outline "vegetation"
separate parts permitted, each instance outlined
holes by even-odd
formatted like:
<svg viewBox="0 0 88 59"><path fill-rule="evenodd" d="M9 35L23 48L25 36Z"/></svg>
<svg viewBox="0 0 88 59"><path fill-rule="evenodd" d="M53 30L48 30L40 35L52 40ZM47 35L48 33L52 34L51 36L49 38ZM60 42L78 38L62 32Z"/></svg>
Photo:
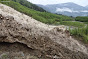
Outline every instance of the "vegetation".
<svg viewBox="0 0 88 59"><path fill-rule="evenodd" d="M6 54L4 54L0 56L1 58L2 59L8 59L8 55Z"/></svg>
<svg viewBox="0 0 88 59"><path fill-rule="evenodd" d="M66 16L53 14L52 13L44 12L37 11L35 10L22 5L20 3L12 1L8 2L0 2L7 5L11 7L20 12L30 16L37 20L47 24L57 24L57 22L62 21L70 21L75 20L73 18ZM1 1L2 1L3 0L1 0ZM17 0L17 1L18 1L19 0Z"/></svg>
<svg viewBox="0 0 88 59"><path fill-rule="evenodd" d="M86 27L82 28L77 28L70 30L70 33L75 36L83 38L85 42L88 42L88 24Z"/></svg>
<svg viewBox="0 0 88 59"><path fill-rule="evenodd" d="M84 24L88 24L88 22L83 22Z"/></svg>
<svg viewBox="0 0 88 59"><path fill-rule="evenodd" d="M0 2L1 2L5 1L3 2L7 1L5 2L10 1L12 0L0 0Z"/></svg>
<svg viewBox="0 0 88 59"><path fill-rule="evenodd" d="M12 0L12 1L20 3L22 5L27 7L38 11L45 12L45 10L44 9L39 7L34 4L31 3L26 0Z"/></svg>
<svg viewBox="0 0 88 59"><path fill-rule="evenodd" d="M88 16L82 17L84 16L79 16L75 18L76 21L87 22L88 22Z"/></svg>
<svg viewBox="0 0 88 59"><path fill-rule="evenodd" d="M82 23L74 21L75 22L69 21L64 21L60 22L60 24L69 26L80 27L84 27L85 25L86 24Z"/></svg>

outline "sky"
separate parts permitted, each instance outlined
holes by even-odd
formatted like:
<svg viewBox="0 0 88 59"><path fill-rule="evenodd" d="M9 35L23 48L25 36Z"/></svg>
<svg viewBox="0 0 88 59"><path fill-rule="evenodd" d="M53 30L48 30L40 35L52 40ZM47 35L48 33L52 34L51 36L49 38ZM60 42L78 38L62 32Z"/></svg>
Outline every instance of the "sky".
<svg viewBox="0 0 88 59"><path fill-rule="evenodd" d="M51 4L56 4L63 3L72 2L78 4L82 6L84 6L88 5L88 0L27 0L35 4L40 4L44 5Z"/></svg>

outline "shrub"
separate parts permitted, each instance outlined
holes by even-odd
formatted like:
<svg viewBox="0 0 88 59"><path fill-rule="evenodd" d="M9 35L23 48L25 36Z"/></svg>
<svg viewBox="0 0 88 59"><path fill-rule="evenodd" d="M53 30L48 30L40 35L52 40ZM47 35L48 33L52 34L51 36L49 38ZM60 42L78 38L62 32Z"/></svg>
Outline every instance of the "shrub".
<svg viewBox="0 0 88 59"><path fill-rule="evenodd" d="M86 27L80 28L76 28L71 30L70 28L70 33L75 36L82 37L86 43L87 41L88 43L88 24Z"/></svg>
<svg viewBox="0 0 88 59"><path fill-rule="evenodd" d="M88 22L88 16L82 17L84 16L79 16L75 18L76 21L87 22Z"/></svg>

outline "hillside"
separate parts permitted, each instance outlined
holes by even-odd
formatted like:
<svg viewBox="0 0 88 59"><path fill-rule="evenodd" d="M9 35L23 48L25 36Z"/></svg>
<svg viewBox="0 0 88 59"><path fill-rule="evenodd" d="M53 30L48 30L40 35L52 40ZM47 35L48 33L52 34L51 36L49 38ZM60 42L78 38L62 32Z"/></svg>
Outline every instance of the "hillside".
<svg viewBox="0 0 88 59"><path fill-rule="evenodd" d="M29 7L27 8L33 9L37 11L45 12L45 10L43 8L39 7L34 4L31 3L26 0L0 0L2 1L12 1L17 2L23 5L24 6ZM4 2L4 3L5 3L6 2Z"/></svg>
<svg viewBox="0 0 88 59"><path fill-rule="evenodd" d="M73 18L66 16L62 15L58 15L46 12L42 12L31 9L18 3L13 1L9 1L11 2L0 2L7 5L11 7L20 12L32 17L37 20L47 24L58 24L58 21L62 21L61 20L65 21L69 20L67 21L75 20Z"/></svg>
<svg viewBox="0 0 88 59"><path fill-rule="evenodd" d="M46 12L44 9L39 7L34 4L31 3L26 0L13 0L11 1L17 2L21 4L22 4L22 5L35 10L37 11Z"/></svg>
<svg viewBox="0 0 88 59"><path fill-rule="evenodd" d="M88 5L86 6L85 6L88 10Z"/></svg>
<svg viewBox="0 0 88 59"><path fill-rule="evenodd" d="M10 7L2 4L0 4L0 34L1 32L0 37L0 47L3 47L0 50L0 57L1 59L6 58L6 59L10 58L15 59L32 59L30 58L37 59L61 59L59 58L64 59L88 59L88 49L87 47L70 36L68 31L65 31L65 28L61 26L53 26L42 23L22 13L21 13Z"/></svg>

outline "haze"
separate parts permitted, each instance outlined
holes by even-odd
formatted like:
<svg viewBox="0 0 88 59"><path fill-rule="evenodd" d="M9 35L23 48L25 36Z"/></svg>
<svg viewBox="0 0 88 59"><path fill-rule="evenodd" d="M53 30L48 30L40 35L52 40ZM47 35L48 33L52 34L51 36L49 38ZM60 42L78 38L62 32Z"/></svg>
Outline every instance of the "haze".
<svg viewBox="0 0 88 59"><path fill-rule="evenodd" d="M82 6L87 6L88 4L88 0L27 0L35 4L39 4L43 5L52 4L64 3L71 2L78 4Z"/></svg>

